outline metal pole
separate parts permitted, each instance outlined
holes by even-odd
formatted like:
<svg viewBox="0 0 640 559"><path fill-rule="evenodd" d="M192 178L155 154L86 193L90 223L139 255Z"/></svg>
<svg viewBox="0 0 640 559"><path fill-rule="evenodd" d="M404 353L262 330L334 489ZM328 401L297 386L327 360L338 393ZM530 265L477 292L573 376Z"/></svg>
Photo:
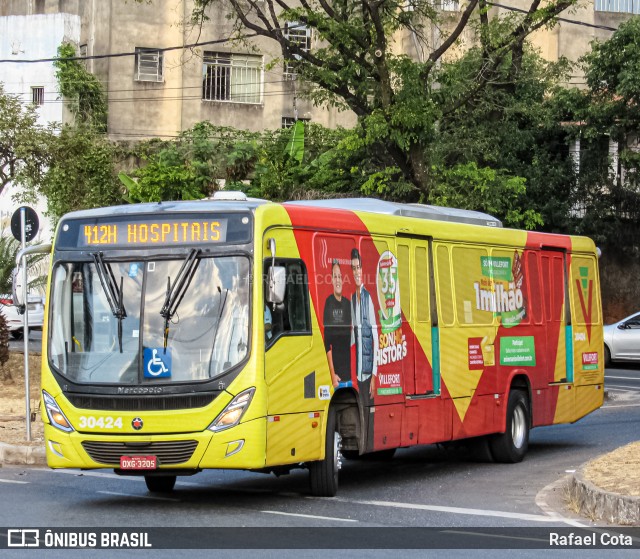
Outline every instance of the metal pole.
<svg viewBox="0 0 640 559"><path fill-rule="evenodd" d="M24 254L22 258L23 274L23 302L25 306L23 318L24 348L24 364L25 386L26 418L26 437L27 441L31 441L31 431L30 394L29 371L29 362L28 360L29 350L28 346L29 340L28 313L27 258ZM22 250L24 251L26 247L26 210L23 206L20 211L21 229L21 236Z"/></svg>

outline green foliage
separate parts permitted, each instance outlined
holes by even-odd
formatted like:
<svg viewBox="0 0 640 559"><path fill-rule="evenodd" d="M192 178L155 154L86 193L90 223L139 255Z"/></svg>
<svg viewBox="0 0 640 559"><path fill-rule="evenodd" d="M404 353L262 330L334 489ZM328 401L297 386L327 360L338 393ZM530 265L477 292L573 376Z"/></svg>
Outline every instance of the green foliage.
<svg viewBox="0 0 640 559"><path fill-rule="evenodd" d="M302 162L304 155L304 137L305 125L303 121L297 120L291 130L291 136L286 149L287 153L291 159L300 163Z"/></svg>
<svg viewBox="0 0 640 559"><path fill-rule="evenodd" d="M235 0L194 0L192 21L203 22L210 11L225 10L233 22L238 36L247 34L270 38L281 47L283 61L293 66L302 81L313 86L301 88L301 93L316 103L351 109L360 120L352 139L351 154L367 152L367 159L375 164L360 185L366 192L411 195L416 199L428 198L433 181L430 171L433 162L432 151L438 140L437 129L443 118L473 103L479 92L492 83L499 72L511 88L519 80L524 42L531 33L552 23L557 15L578 0L550 0L543 7L535 0L520 13L511 13L507 16L490 13L482 0L471 0L465 4L458 21L452 25L430 0L411 0L409 9L406 0L362 3L358 1L298 3L285 0L266 0L260 3ZM449 89L450 96L436 94L441 82L437 69L457 46L464 33L471 35L475 31L483 47L477 50L479 61L473 74L468 72ZM284 33L285 23L294 21L303 22L314 34L316 47L308 52L298 41ZM420 54L417 61L401 54L394 42L399 37L412 37ZM442 33L438 46L433 46L427 38L434 27ZM274 173L283 175L283 169L276 166ZM282 184L285 191L291 188Z"/></svg>
<svg viewBox="0 0 640 559"><path fill-rule="evenodd" d="M69 43L64 43L58 47L58 57L54 64L60 92L67 100L69 109L74 115L79 123L88 124L94 127L99 131L106 132L107 120L107 104L106 95L102 86L96 76L87 71L81 62L73 59L76 55L75 47Z"/></svg>
<svg viewBox="0 0 640 559"><path fill-rule="evenodd" d="M122 201L121 185L117 177L116 166L119 156L117 147L92 127L80 124L75 126L65 125L58 132L52 128L46 138L47 166L46 172L36 181L28 181L23 197L28 202L43 196L47 198L47 214L56 222L67 212L84 209L114 205Z"/></svg>
<svg viewBox="0 0 640 559"><path fill-rule="evenodd" d="M634 17L620 25L617 31L605 42L592 42L592 51L581 59L588 87L586 92L575 92L571 94L575 101L566 111L573 121L579 123L572 135L581 139L581 159L579 179L571 195L583 210L571 219L574 230L589 235L618 254L636 255L640 230L640 155L637 151L636 144L640 127L640 41L640 18ZM609 151L609 139L619 143L619 168ZM623 176L619 169L627 170Z"/></svg>
<svg viewBox="0 0 640 559"><path fill-rule="evenodd" d="M474 186L469 181L466 195L460 199L470 210L483 208L509 224L558 231L567 230L567 212L569 208L569 193L575 182L574 172L568 151L567 130L561 125L560 108L553 102L556 92L562 91L557 84L567 76L569 68L567 62L548 63L530 48L525 47L519 55L518 68L514 74L511 54L491 70L485 68L481 48L471 49L460 59L443 65L439 75L442 85L435 95L444 99L459 99L459 105L455 111L443 114L432 153L433 168L438 171L438 184L456 178L457 172L453 174L442 170L470 169L473 164L479 170L495 173L498 180L489 182L495 190L487 191L484 195L498 200L503 196L510 201L502 206L494 204L491 212L473 193ZM482 91L473 91L473 76L482 71L491 72L491 78ZM522 181L522 190L517 193L511 187L510 179ZM461 186L455 179L450 186L457 189ZM519 214L516 205L528 209ZM481 183L488 177L478 176Z"/></svg>
<svg viewBox="0 0 640 559"><path fill-rule="evenodd" d="M12 272L16 266L15 259L17 253L20 248L20 244L13 236L7 235L2 235L0 238L0 294L8 294L12 292Z"/></svg>
<svg viewBox="0 0 640 559"><path fill-rule="evenodd" d="M436 205L479 210L497 216L501 216L506 226L530 229L534 229L542 224L542 219L536 211L531 209L523 209L524 196L526 192L525 179L521 177L514 177L507 173L489 168L479 168L474 162L465 164L461 164L449 169L439 169L435 171L436 180L430 194L429 203Z"/></svg>
<svg viewBox="0 0 640 559"><path fill-rule="evenodd" d="M0 294L8 294L12 293L13 287L13 272L16 266L16 257L21 245L12 235L0 235ZM29 281L28 286L29 290L45 287L46 283L48 254L42 253L28 256L29 268Z"/></svg>
<svg viewBox="0 0 640 559"><path fill-rule="evenodd" d="M181 134L175 142L154 143L153 149L142 148L145 165L132 173L134 182L126 184L127 192L126 199L131 202L148 202L166 200L186 200L199 199L209 196L218 188L217 179L225 179L229 185L244 179L252 171L256 157L254 141L259 135L216 126L208 122L201 122Z"/></svg>
<svg viewBox="0 0 640 559"><path fill-rule="evenodd" d="M11 182L21 182L28 179L28 177L36 178L40 176L45 155L42 143L43 129L37 125L37 115L35 107L31 105L24 106L17 98L6 94L2 83L0 83L0 192Z"/></svg>

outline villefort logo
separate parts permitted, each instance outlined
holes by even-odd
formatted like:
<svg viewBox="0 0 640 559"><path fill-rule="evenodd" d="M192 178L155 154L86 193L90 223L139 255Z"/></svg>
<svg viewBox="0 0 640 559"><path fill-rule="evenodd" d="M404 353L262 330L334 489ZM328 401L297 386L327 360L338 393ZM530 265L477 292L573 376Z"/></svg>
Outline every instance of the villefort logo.
<svg viewBox="0 0 640 559"><path fill-rule="evenodd" d="M506 257L481 257L480 260L482 277L480 281L474 283L476 310L491 312L500 316L502 325L506 327L512 327L520 323L526 313L526 307L522 288L524 280L524 273L520 254L516 251L513 259Z"/></svg>

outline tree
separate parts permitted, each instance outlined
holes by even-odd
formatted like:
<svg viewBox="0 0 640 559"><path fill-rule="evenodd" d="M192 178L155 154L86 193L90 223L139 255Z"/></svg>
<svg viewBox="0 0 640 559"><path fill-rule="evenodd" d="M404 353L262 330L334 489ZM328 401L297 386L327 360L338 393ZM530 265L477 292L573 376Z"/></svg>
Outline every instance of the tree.
<svg viewBox="0 0 640 559"><path fill-rule="evenodd" d="M20 182L26 176L38 177L42 170L42 165L45 153L43 142L43 129L38 126L36 108L32 105L23 105L18 98L7 94L0 82L0 193L10 182Z"/></svg>
<svg viewBox="0 0 640 559"><path fill-rule="evenodd" d="M47 199L47 215L52 218L54 224L66 213L77 210L114 205L122 202L122 187L116 176L125 154L120 149L92 127L84 124L63 125L60 129L53 124L45 138L46 170L41 176L26 180L22 198L26 203L42 197Z"/></svg>
<svg viewBox="0 0 640 559"><path fill-rule="evenodd" d="M126 200L133 203L140 202L154 202L166 200L184 200L201 199L210 195L219 188L218 180L223 178L229 186L247 178L254 168L256 153L256 143L260 135L235 129L214 126L209 122L201 122L180 134L176 141L159 141L153 140L138 148L142 153L142 159L145 164L131 173L133 180L121 175L121 179L127 188Z"/></svg>
<svg viewBox="0 0 640 559"><path fill-rule="evenodd" d="M575 189L574 198L580 201L581 212L573 219L575 231L593 236L598 242L619 253L637 254L640 214L640 152L637 146L640 133L640 53L640 18L632 18L621 25L608 41L592 43L592 50L581 59L588 87L587 91L571 91L564 94L565 108L564 120L580 123L573 126L575 137L581 140L580 180ZM618 144L618 162L611 157L610 140Z"/></svg>
<svg viewBox="0 0 640 559"><path fill-rule="evenodd" d="M117 178L117 173L125 158L123 150L105 137L107 117L106 95L98 79L87 71L79 61L72 59L76 54L74 45L63 43L58 49L58 58L54 63L60 91L68 100L70 109L77 119L71 124L51 123L38 137L41 153L40 172L24 172L21 181L24 187L21 197L27 203L44 196L47 201L47 215L57 222L65 213L76 210L113 205L122 202L122 187Z"/></svg>
<svg viewBox="0 0 640 559"><path fill-rule="evenodd" d="M496 79L496 71L507 62L509 67L506 75L512 84L517 81L522 61L525 40L534 31L552 23L557 15L574 4L576 0L557 0L542 4L540 0L532 0L523 14L517 13L502 18L492 17L486 0L469 0L459 19L439 43L429 44L427 32L431 25L447 28L440 15L430 0L345 0L334 2L300 0L299 4L282 0L195 0L194 21L204 21L209 10L228 10L240 38L247 32L272 39L280 45L283 57L305 81L315 85L305 93L317 103L327 103L352 110L358 117L357 140L384 161L381 179L398 172L415 190L412 197L427 199L433 184L430 154L438 124L477 97L484 87ZM434 93L439 86L439 67L445 57L449 57L466 28L475 31L480 46L481 72L455 88L455 95L437 97ZM394 52L394 37L402 33L413 34L428 54L422 61ZM293 23L313 30L321 46L310 51L294 36L287 33L287 23Z"/></svg>
<svg viewBox="0 0 640 559"><path fill-rule="evenodd" d="M4 234L0 236L0 294L8 294L12 293L13 287L13 273L16 266L16 256L21 247L21 243L11 235ZM30 255L28 259L29 264L28 268L29 276L28 286L29 290L46 287L48 267L48 254L44 253Z"/></svg>
<svg viewBox="0 0 640 559"><path fill-rule="evenodd" d="M488 84L475 96L441 121L432 150L433 169L438 181L437 187L455 188L459 194L457 205L486 211L500 216L512 226L539 227L544 221L545 229L553 231L566 231L567 216L570 206L569 195L575 180L573 165L568 152L567 130L561 124L562 119L554 99L565 91L557 84L567 79L570 67L565 59L553 64L544 60L531 48L526 45L520 57L517 80L511 78L512 67L511 54L494 71L494 81ZM434 95L445 97L459 95L456 91L473 83L466 77L482 71L483 57L479 47L470 49L461 59L443 65L440 73L441 87ZM429 200L433 203L444 203L440 195L432 190ZM503 180L490 180L491 188L485 188L488 176ZM459 180L460 176L468 178L462 184Z"/></svg>

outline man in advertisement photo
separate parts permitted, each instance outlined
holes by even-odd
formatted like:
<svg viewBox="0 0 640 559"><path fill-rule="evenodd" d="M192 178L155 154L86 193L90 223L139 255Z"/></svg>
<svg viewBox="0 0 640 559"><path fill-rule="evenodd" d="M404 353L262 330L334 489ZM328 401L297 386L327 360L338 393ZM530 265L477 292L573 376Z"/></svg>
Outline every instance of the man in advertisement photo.
<svg viewBox="0 0 640 559"><path fill-rule="evenodd" d="M333 258L332 265L332 279L333 293L326 299L323 316L325 348L334 388L341 386L351 386L351 306L349 300L343 294L343 279L339 261Z"/></svg>
<svg viewBox="0 0 640 559"><path fill-rule="evenodd" d="M351 252L351 263L355 286L355 291L352 296L351 303L352 325L353 325L352 340L356 347L356 371L360 396L365 407L373 406L376 386L378 355L378 331L374 306L370 293L363 284L362 258L358 249L354 248ZM367 447L372 449L373 441L373 415L368 413L369 419L369 425L367 433Z"/></svg>

